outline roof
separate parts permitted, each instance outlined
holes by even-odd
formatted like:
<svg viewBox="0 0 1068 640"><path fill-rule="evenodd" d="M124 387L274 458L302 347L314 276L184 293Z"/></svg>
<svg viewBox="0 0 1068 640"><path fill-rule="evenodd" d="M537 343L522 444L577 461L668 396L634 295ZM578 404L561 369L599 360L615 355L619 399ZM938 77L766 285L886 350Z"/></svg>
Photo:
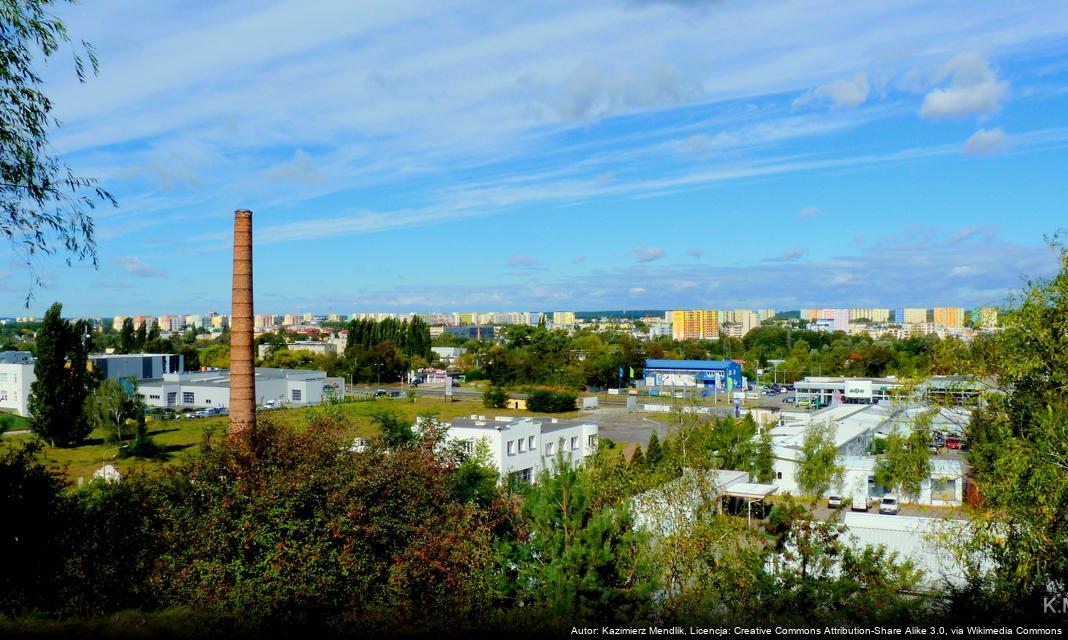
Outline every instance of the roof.
<svg viewBox="0 0 1068 640"><path fill-rule="evenodd" d="M0 352L0 364L33 364L35 359L31 351L7 351L5 352Z"/></svg>
<svg viewBox="0 0 1068 640"><path fill-rule="evenodd" d="M169 353L131 353L127 354L89 354L89 360L112 359L133 358L156 357L171 357L179 354Z"/></svg>
<svg viewBox="0 0 1068 640"><path fill-rule="evenodd" d="M720 370L732 367L741 367L738 364L730 360L682 360L660 359L648 359L645 365L645 369L695 369Z"/></svg>
<svg viewBox="0 0 1068 640"><path fill-rule="evenodd" d="M775 485L746 482L740 482L729 485L723 489L723 493L728 496L753 499L762 499L776 492L777 488Z"/></svg>
<svg viewBox="0 0 1068 640"><path fill-rule="evenodd" d="M458 417L451 420L449 425L459 428L504 429L523 423L539 423L542 434L587 425L596 426L595 422L583 419L561 419L549 417L532 417L490 416L479 415L467 417Z"/></svg>

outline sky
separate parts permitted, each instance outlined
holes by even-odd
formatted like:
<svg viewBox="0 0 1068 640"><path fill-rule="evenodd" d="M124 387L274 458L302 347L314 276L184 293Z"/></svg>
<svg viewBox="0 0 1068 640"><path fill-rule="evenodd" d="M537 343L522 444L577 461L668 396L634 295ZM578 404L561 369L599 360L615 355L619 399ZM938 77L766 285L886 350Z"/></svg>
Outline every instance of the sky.
<svg viewBox="0 0 1068 640"><path fill-rule="evenodd" d="M45 286L32 288L20 255L0 246L0 315L39 315L56 299L70 316L228 312L233 210L254 210L255 310L264 313L392 311L965 306L1001 304L1028 279L1054 273L1058 257L1044 239L1068 223L1068 3L1021 0L913 2L627 0L521 3L443 1L165 2L103 0L61 8L73 40L92 42L100 61L99 75L79 84L68 51L56 55L43 71L60 125L51 132L51 148L81 175L97 177L120 204L95 211L100 268L54 258L35 261Z"/></svg>

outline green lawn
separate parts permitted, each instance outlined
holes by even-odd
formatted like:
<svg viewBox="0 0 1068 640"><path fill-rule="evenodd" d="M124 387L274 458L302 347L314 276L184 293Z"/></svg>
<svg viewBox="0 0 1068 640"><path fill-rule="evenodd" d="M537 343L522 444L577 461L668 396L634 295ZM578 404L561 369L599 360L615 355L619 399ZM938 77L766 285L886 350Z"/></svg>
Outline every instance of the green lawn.
<svg viewBox="0 0 1068 640"><path fill-rule="evenodd" d="M21 430L29 428L29 424L28 419L13 413L9 413L5 411L0 411L0 415L9 421L9 430Z"/></svg>
<svg viewBox="0 0 1068 640"><path fill-rule="evenodd" d="M188 453L196 451L206 430L213 429L218 435L225 431L228 419L226 415L208 418L154 421L149 424L149 433L156 443L168 451L168 459L163 461L144 461L118 458L115 445L104 444L104 433L94 432L86 443L79 447L66 449L47 447L43 451L46 461L64 468L70 479L88 478L104 464L111 464L123 472L135 467L150 467L161 464L172 464ZM374 412L390 407L414 422L416 415L432 411L445 420L472 414L522 416L544 415L523 411L485 409L479 399L464 399L449 403L437 398L418 398L414 403L405 398L342 404L342 410L352 421L352 436L373 437L379 433L371 417ZM303 428L305 408L269 410L259 414L281 419L295 428ZM579 412L556 414L563 419L584 415ZM28 435L6 435L5 440L33 437Z"/></svg>

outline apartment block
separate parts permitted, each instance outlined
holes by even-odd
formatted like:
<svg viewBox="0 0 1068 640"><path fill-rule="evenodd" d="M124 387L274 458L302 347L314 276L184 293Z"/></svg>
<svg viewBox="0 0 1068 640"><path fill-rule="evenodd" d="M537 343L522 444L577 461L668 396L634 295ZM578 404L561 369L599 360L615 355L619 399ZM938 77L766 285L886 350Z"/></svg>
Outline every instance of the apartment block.
<svg viewBox="0 0 1068 640"><path fill-rule="evenodd" d="M936 324L940 324L947 327L954 327L958 328L963 326L965 317L965 310L962 308L940 307L934 307L934 313L933 320Z"/></svg>

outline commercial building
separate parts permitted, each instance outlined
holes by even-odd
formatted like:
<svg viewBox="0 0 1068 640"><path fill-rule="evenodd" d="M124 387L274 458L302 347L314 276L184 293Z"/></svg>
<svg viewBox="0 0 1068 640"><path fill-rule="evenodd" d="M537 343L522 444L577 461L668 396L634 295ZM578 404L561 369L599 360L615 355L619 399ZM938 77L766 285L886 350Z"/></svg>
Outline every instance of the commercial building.
<svg viewBox="0 0 1068 640"><path fill-rule="evenodd" d="M431 351L438 356L439 360L447 364L451 364L455 359L467 352L467 348L457 347L432 347Z"/></svg>
<svg viewBox="0 0 1068 640"><path fill-rule="evenodd" d="M221 369L212 371L185 373L168 373L159 378L141 381L138 385L138 391L148 406L166 408L226 408L230 407L230 370ZM321 403L327 388L344 393L344 380L340 378L328 378L324 371L266 368L255 368L255 401L257 405L275 406L292 405L301 406Z"/></svg>
<svg viewBox="0 0 1068 640"><path fill-rule="evenodd" d="M488 448L491 460L498 470L501 482L531 483L536 481L542 470L552 469L558 455L562 455L566 462L576 466L596 452L598 437L598 424L581 420L565 420L554 418L517 418L501 416L488 419L484 416L473 415L468 418L457 418L452 421L447 432L447 439L461 443L473 453L482 441Z"/></svg>
<svg viewBox="0 0 1068 640"><path fill-rule="evenodd" d="M843 404L870 404L889 400L894 391L902 385L894 378L855 378L819 376L815 377L807 377L794 383L798 406L810 405L820 407L826 407L836 403Z"/></svg>
<svg viewBox="0 0 1068 640"><path fill-rule="evenodd" d="M28 404L31 386L35 380L34 369L34 358L31 352L19 351L0 352L0 410L14 413L23 417L29 417Z"/></svg>
<svg viewBox="0 0 1068 640"><path fill-rule="evenodd" d="M964 308L935 307L933 311L933 320L936 324L940 324L952 328L958 328L963 326L965 317L965 312Z"/></svg>
<svg viewBox="0 0 1068 640"><path fill-rule="evenodd" d="M557 311L552 313L552 324L554 328L569 328L575 325L576 321L575 312L567 312Z"/></svg>
<svg viewBox="0 0 1068 640"><path fill-rule="evenodd" d="M645 385L649 387L691 387L725 389L729 385L737 390L743 387L741 367L738 363L728 360L678 360L650 359L645 363L644 374Z"/></svg>
<svg viewBox="0 0 1068 640"><path fill-rule="evenodd" d="M184 373L184 356L180 354L90 354L88 365L89 370L98 372L101 378L107 380L130 380L137 381L162 377L166 374L179 373Z"/></svg>
<svg viewBox="0 0 1068 640"><path fill-rule="evenodd" d="M672 335L675 340L698 339L714 339L719 337L719 312L715 310L677 310L671 312Z"/></svg>

